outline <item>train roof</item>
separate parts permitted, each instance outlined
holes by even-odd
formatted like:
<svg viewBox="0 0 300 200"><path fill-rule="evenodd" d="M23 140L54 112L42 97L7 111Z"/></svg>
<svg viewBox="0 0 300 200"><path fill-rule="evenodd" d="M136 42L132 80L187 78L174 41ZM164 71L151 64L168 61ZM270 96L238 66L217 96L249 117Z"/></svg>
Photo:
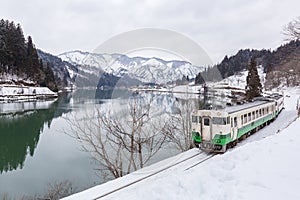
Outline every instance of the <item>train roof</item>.
<svg viewBox="0 0 300 200"><path fill-rule="evenodd" d="M278 100L284 97L283 96L283 95L278 94L274 94L270 96L272 98L276 100Z"/></svg>
<svg viewBox="0 0 300 200"><path fill-rule="evenodd" d="M263 105L268 103L271 101L265 100L255 100L257 101L250 102L244 103L246 104L239 105L228 107L227 107L223 110L229 114L237 112L243 110L254 107L261 105Z"/></svg>

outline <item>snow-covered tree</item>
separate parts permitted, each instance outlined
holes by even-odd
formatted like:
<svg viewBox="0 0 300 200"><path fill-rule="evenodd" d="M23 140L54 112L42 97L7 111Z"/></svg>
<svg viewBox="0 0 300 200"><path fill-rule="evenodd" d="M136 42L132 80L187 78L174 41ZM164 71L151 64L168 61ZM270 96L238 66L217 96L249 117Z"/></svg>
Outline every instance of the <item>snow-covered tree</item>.
<svg viewBox="0 0 300 200"><path fill-rule="evenodd" d="M297 18L290 22L284 27L283 34L287 36L287 40L300 40L300 17Z"/></svg>

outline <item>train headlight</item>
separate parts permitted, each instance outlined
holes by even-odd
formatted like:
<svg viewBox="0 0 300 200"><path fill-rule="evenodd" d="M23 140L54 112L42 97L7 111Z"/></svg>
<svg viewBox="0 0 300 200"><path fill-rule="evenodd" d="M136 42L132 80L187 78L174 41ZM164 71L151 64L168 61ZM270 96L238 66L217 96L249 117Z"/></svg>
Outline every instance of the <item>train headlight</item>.
<svg viewBox="0 0 300 200"><path fill-rule="evenodd" d="M221 140L220 139L216 139L215 141L217 144L221 143Z"/></svg>

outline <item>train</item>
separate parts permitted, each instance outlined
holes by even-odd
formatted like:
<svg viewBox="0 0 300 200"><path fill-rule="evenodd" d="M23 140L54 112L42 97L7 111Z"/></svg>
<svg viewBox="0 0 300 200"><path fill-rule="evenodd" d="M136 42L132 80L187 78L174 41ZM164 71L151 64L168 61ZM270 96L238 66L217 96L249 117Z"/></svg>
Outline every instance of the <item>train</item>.
<svg viewBox="0 0 300 200"><path fill-rule="evenodd" d="M278 93L267 96L255 98L251 101L238 105L225 107L224 109L218 110L211 110L207 109L203 110L196 110L192 112L192 139L195 146L206 152L224 153L227 149L235 146L239 142L275 120L284 108L284 95Z"/></svg>

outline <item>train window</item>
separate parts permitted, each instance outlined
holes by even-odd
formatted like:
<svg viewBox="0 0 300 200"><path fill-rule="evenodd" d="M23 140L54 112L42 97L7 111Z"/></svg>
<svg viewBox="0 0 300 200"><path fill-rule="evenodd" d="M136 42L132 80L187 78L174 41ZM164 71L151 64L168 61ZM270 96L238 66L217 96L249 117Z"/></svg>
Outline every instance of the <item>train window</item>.
<svg viewBox="0 0 300 200"><path fill-rule="evenodd" d="M256 119L255 118L255 112L253 110L252 115L252 120Z"/></svg>
<svg viewBox="0 0 300 200"><path fill-rule="evenodd" d="M196 116L192 116L192 122L194 123L198 123L198 117Z"/></svg>
<svg viewBox="0 0 300 200"><path fill-rule="evenodd" d="M260 117L258 115L258 110L256 110L256 118Z"/></svg>
<svg viewBox="0 0 300 200"><path fill-rule="evenodd" d="M225 124L230 124L230 117L227 117L227 123Z"/></svg>
<svg viewBox="0 0 300 200"><path fill-rule="evenodd" d="M265 109L262 109L262 114L264 117L265 113Z"/></svg>
<svg viewBox="0 0 300 200"><path fill-rule="evenodd" d="M237 127L237 117L234 117L234 126Z"/></svg>
<svg viewBox="0 0 300 200"><path fill-rule="evenodd" d="M247 123L247 114L245 114L244 117L244 123Z"/></svg>
<svg viewBox="0 0 300 200"><path fill-rule="evenodd" d="M248 113L248 122L252 121L251 120L251 113Z"/></svg>
<svg viewBox="0 0 300 200"><path fill-rule="evenodd" d="M210 126L210 119L208 118L204 118L203 122L204 126Z"/></svg>
<svg viewBox="0 0 300 200"><path fill-rule="evenodd" d="M231 117L231 127L233 127L233 119Z"/></svg>
<svg viewBox="0 0 300 200"><path fill-rule="evenodd" d="M215 124L220 125L226 125L226 118L216 117L214 117L212 121L214 121L211 123Z"/></svg>
<svg viewBox="0 0 300 200"><path fill-rule="evenodd" d="M243 117L242 115L241 118L241 123L244 124Z"/></svg>
<svg viewBox="0 0 300 200"><path fill-rule="evenodd" d="M266 113L269 113L269 107L266 108Z"/></svg>
<svg viewBox="0 0 300 200"><path fill-rule="evenodd" d="M262 112L260 108L259 110L259 116L261 117L262 116Z"/></svg>

